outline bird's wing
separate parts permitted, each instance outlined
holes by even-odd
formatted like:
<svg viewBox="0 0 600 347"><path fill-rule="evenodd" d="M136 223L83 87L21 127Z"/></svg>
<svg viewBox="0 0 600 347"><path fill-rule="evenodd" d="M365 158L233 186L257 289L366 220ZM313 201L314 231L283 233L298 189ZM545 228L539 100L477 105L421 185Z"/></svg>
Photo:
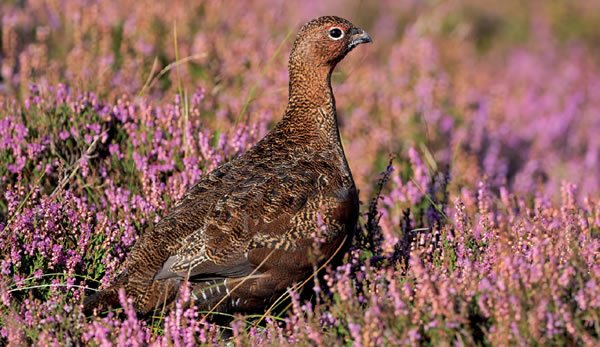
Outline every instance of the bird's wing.
<svg viewBox="0 0 600 347"><path fill-rule="evenodd" d="M147 270L154 271L164 262L166 258L176 250L180 248L179 241L184 239L198 229L204 224L204 218L210 209L212 201L218 198L223 188L227 186L226 178L235 167L234 160L220 166L203 177L185 193L184 197L174 205L168 215L161 219L161 221L143 233L134 246L125 263L125 267L130 273L135 274L139 273L143 275Z"/></svg>
<svg viewBox="0 0 600 347"><path fill-rule="evenodd" d="M296 227L298 214L316 213L322 201L334 202L329 207L334 208L338 200L340 208L346 208L348 202L336 192L331 192L327 174L335 170L326 158L317 159L312 157L305 160L300 158L286 167L278 170L258 170L224 192L207 213L204 226L184 239L180 248L168 258L154 278L159 279L174 277L188 278L201 277L237 277L249 275L257 265L249 262L247 253L256 247L285 248L284 243L278 242L286 238L286 234ZM180 209L185 211L185 205L181 205Z"/></svg>

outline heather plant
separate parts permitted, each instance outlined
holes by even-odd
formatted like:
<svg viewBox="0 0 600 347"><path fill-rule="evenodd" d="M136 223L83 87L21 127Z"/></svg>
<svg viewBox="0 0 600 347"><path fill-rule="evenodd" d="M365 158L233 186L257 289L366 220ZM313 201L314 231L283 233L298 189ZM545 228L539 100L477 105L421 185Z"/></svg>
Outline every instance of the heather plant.
<svg viewBox="0 0 600 347"><path fill-rule="evenodd" d="M297 345L598 345L600 338L600 178L600 66L597 60L598 4L582 1L531 2L450 1L310 2L292 7L281 1L222 2L196 1L179 4L151 1L104 1L96 3L66 0L57 3L2 1L0 12L0 344L19 345ZM262 315L230 316L217 312L202 312L190 304L189 288L183 285L175 309L148 318L137 317L125 292L120 295L121 309L86 318L80 310L83 296L112 282L136 239L154 225L197 179L219 164L245 151L263 136L282 112L287 93L286 55L297 25L310 18L331 12L364 23L376 44L348 58L333 77L344 147L361 194L361 216L352 248L341 266L315 269L315 276L291 289Z"/></svg>

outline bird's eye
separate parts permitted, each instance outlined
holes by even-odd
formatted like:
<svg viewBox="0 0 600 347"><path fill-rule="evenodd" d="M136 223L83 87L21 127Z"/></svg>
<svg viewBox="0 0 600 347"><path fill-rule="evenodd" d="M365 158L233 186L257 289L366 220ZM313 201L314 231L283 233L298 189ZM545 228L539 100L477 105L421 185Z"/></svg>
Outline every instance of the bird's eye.
<svg viewBox="0 0 600 347"><path fill-rule="evenodd" d="M334 40L338 40L342 38L344 36L344 32L339 28L338 27L334 27L330 29L329 30L329 37Z"/></svg>

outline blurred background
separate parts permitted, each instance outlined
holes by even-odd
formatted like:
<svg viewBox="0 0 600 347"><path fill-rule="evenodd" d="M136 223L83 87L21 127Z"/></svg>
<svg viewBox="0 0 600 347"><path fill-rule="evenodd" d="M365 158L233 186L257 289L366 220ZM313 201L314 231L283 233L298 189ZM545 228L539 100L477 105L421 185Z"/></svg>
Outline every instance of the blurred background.
<svg viewBox="0 0 600 347"><path fill-rule="evenodd" d="M85 320L78 315L83 291L112 283L137 237L153 226L200 176L251 147L279 120L286 106L288 86L287 59L296 32L307 20L324 15L339 15L367 30L374 44L358 46L334 71L333 82L343 143L362 201L357 235L346 264L330 271L317 306L295 302L287 319L283 311L262 327L232 324L243 337L236 345L292 344L312 340L316 346L362 340L363 345L598 345L600 308L600 240L600 0L299 1L267 0L232 1L80 0L0 0L0 344L29 345L39 340L56 345L138 343L163 345L206 343L224 344L191 307L183 316L179 309L151 321L137 320L132 312Z"/></svg>
<svg viewBox="0 0 600 347"><path fill-rule="evenodd" d="M600 1L568 0L540 1L407 1L277 1L129 1L41 0L25 1L3 0L1 6L0 103L7 104L49 91L59 84L66 84L72 91L91 92L109 103L122 98L160 104L184 92L191 97L200 91L204 100L193 118L215 131L226 132L240 122L260 125L260 136L283 112L287 93L287 57L296 31L307 20L323 15L340 15L366 29L374 39L374 44L357 48L336 70L334 83L345 146L361 190L368 194L391 154L406 158L407 148L415 148L431 169L451 167L454 191L485 178L490 184L530 193L542 186L548 196L555 196L563 179L576 183L584 194L599 192L600 150L600 84L598 51L600 47Z"/></svg>

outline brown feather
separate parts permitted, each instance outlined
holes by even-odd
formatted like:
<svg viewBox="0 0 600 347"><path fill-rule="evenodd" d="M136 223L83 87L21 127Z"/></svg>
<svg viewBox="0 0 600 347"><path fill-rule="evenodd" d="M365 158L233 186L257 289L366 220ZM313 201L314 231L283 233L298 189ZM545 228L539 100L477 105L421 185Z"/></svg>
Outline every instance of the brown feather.
<svg viewBox="0 0 600 347"><path fill-rule="evenodd" d="M175 300L180 281L187 279L193 283L192 291L197 305L207 310L220 303L218 309L233 311L250 311L262 308L295 283L308 278L315 265L328 258L354 232L358 214L358 194L340 141L335 104L330 81L331 73L337 63L359 43L370 42L370 36L347 20L337 17L322 17L304 24L297 37L289 59L290 80L288 105L282 120L258 143L241 156L219 167L196 183L153 230L142 235L125 262L123 279L86 302L87 311L105 301L110 306L119 287L123 287L139 313L145 314ZM340 28L345 36L333 39L329 30L334 27ZM319 230L324 230L319 245L313 237Z"/></svg>

